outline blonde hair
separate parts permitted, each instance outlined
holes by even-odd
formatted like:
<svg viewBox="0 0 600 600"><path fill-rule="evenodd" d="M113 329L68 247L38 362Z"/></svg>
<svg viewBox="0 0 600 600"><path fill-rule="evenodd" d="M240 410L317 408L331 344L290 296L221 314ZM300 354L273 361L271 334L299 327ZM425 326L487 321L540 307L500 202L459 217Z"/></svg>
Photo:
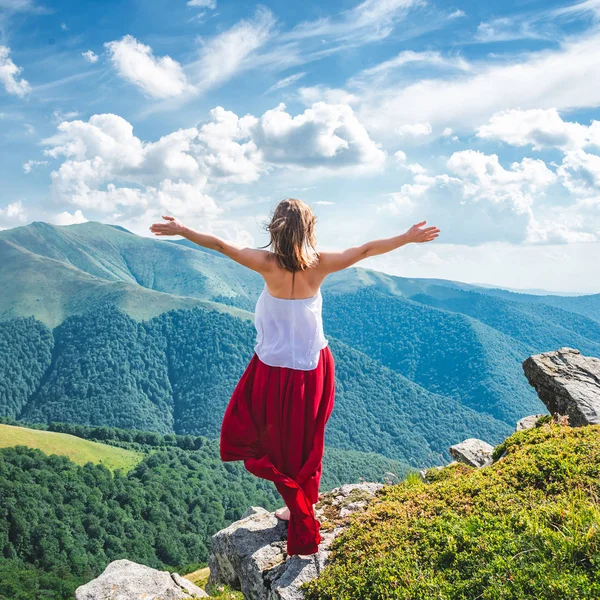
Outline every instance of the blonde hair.
<svg viewBox="0 0 600 600"><path fill-rule="evenodd" d="M292 198L281 200L274 210L270 222L264 225L270 236L270 242L262 248L270 247L280 267L284 268L292 273L312 267L318 262L319 255L316 249L315 226L317 219L309 205L300 200Z"/></svg>

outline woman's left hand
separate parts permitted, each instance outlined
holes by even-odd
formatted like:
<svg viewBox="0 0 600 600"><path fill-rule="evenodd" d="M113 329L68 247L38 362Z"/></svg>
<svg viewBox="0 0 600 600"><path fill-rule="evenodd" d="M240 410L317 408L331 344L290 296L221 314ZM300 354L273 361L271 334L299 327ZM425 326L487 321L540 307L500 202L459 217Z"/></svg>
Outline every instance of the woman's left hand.
<svg viewBox="0 0 600 600"><path fill-rule="evenodd" d="M161 222L152 224L149 229L158 236L166 236L183 235L186 228L183 224L174 217L162 215L162 218L165 219L166 223Z"/></svg>

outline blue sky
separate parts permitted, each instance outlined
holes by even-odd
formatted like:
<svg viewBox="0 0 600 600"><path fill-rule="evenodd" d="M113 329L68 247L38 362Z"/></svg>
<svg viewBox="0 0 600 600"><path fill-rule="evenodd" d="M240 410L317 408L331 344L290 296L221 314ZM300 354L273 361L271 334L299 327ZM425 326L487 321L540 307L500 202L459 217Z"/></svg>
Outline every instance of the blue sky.
<svg viewBox="0 0 600 600"><path fill-rule="evenodd" d="M295 195L312 205L318 217L319 246L326 250L397 234L423 219L442 228L441 236L432 244L411 246L361 263L365 266L409 277L436 277L511 287L600 293L600 0L577 2L443 2L431 0L382 0L315 2L270 1L259 4L228 0L110 1L0 0L0 178L0 228L8 228L39 220L65 225L88 220L119 224L143 235L162 213L174 214L194 227L252 245L267 243L260 226L279 199Z"/></svg>

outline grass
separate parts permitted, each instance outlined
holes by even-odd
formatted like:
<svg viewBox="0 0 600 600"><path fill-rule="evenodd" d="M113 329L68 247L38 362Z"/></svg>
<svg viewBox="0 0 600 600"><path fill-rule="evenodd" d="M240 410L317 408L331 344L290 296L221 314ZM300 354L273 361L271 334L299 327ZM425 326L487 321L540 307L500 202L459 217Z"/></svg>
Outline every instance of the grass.
<svg viewBox="0 0 600 600"><path fill-rule="evenodd" d="M54 454L65 456L78 465L83 465L89 462L103 465L110 470L123 469L126 473L142 460L143 455L137 452L83 439L67 434L38 430L0 424L0 448L6 447L25 446L38 449L49 455Z"/></svg>
<svg viewBox="0 0 600 600"><path fill-rule="evenodd" d="M600 597L600 426L573 428L544 422L540 427L514 434L496 450L497 462L485 469L473 469L464 465L452 465L430 475L431 482L424 483L413 477L398 485L384 487L365 512L355 515L349 528L334 541L328 565L319 578L305 585L306 600L394 599L463 600L592 600Z"/></svg>

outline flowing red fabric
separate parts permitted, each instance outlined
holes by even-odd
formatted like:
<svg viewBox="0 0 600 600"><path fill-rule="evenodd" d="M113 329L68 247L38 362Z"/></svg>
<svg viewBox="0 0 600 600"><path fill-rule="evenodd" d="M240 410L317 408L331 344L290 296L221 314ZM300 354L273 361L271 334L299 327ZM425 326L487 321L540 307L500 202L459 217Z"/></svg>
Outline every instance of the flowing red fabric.
<svg viewBox="0 0 600 600"><path fill-rule="evenodd" d="M255 353L235 389L224 414L220 439L220 454L223 461L243 460L245 467L250 473L273 482L290 510L287 544L287 555L301 554L306 555L316 553L321 539L319 522L315 517L313 506L318 500L323 458L325 425L333 409L335 392L334 360L328 345L320 351L318 366L308 371L267 365L261 361Z"/></svg>

